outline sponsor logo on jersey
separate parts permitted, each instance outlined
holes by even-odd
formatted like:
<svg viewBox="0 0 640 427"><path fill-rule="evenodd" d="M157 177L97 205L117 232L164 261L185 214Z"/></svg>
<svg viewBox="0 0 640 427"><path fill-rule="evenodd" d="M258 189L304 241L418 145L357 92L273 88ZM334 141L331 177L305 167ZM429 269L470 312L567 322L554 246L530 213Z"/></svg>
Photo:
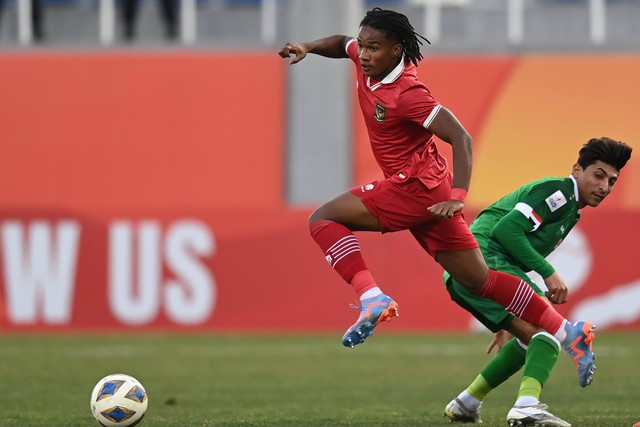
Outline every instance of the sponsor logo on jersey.
<svg viewBox="0 0 640 427"><path fill-rule="evenodd" d="M559 189L558 191L557 191L547 198L545 200L551 211L552 212L556 211L558 209L567 203L567 200L563 194Z"/></svg>
<svg viewBox="0 0 640 427"><path fill-rule="evenodd" d="M386 115L386 108L377 102L375 108L374 113L374 117L376 121L381 123L385 121Z"/></svg>

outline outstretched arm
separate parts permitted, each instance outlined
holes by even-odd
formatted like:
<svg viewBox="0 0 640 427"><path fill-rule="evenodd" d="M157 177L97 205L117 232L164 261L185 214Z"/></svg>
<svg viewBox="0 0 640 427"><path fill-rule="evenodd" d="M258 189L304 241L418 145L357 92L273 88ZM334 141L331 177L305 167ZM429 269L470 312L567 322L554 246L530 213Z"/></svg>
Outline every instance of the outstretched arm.
<svg viewBox="0 0 640 427"><path fill-rule="evenodd" d="M287 58L294 54L294 57L290 60L290 64L292 65L302 60L308 53L312 53L331 58L347 58L345 47L347 43L352 38L344 35L335 35L303 43L295 43L287 42L277 53L283 58Z"/></svg>

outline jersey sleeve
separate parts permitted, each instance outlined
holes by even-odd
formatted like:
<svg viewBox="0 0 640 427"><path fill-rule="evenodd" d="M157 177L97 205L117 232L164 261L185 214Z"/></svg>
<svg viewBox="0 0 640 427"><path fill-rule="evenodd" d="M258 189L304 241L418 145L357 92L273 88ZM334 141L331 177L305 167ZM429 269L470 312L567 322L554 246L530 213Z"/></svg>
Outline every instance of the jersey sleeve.
<svg viewBox="0 0 640 427"><path fill-rule="evenodd" d="M537 272L545 279L555 272L554 268L546 260L532 245L526 234L536 233L547 224L551 224L563 215L566 209L570 209L569 199L570 195L566 194L567 188L562 186L562 181L555 180L542 182L513 193L515 207L497 222L492 231L492 237L506 249L517 262L526 268ZM543 234L538 234L543 238Z"/></svg>
<svg viewBox="0 0 640 427"><path fill-rule="evenodd" d="M514 209L501 218L492 229L492 238L498 242L510 255L514 259L522 266L529 270L535 271L545 279L553 274L555 270L549 262L535 250L526 237L526 233L531 231L531 224L528 218L524 216L518 211Z"/></svg>
<svg viewBox="0 0 640 427"><path fill-rule="evenodd" d="M522 195L513 209L518 211L528 219L532 228L528 231L534 232L546 222L553 221L554 217L559 216L568 206L568 202L570 195L564 193L560 185L545 183L533 187L527 194Z"/></svg>
<svg viewBox="0 0 640 427"><path fill-rule="evenodd" d="M358 45L357 40L356 38L352 38L351 40L346 43L345 49L346 53L350 59L354 62L358 62Z"/></svg>
<svg viewBox="0 0 640 427"><path fill-rule="evenodd" d="M399 117L403 117L407 120L418 124L428 129L433 120L441 109L441 105L437 102L427 88L423 86L414 86L399 94L397 108Z"/></svg>

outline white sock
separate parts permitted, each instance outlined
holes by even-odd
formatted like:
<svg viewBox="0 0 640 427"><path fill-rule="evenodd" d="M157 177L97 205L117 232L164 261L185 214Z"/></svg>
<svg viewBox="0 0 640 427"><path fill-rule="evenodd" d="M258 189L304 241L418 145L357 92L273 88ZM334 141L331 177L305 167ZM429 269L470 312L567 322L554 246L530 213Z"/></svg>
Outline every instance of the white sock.
<svg viewBox="0 0 640 427"><path fill-rule="evenodd" d="M379 295L383 293L382 292L380 288L376 286L364 292L360 297L361 301L365 299L371 298Z"/></svg>
<svg viewBox="0 0 640 427"><path fill-rule="evenodd" d="M472 411L473 411L477 410L481 403L482 402L470 394L467 390L465 390L459 394L458 398L466 408Z"/></svg>
<svg viewBox="0 0 640 427"><path fill-rule="evenodd" d="M564 340L565 340L567 336L565 328L566 326L569 322L565 319L558 330L553 336L562 344L564 344Z"/></svg>
<svg viewBox="0 0 640 427"><path fill-rule="evenodd" d="M519 396L515 403L515 406L531 406L535 405L539 403L539 400L534 397L530 396L521 396L520 398Z"/></svg>

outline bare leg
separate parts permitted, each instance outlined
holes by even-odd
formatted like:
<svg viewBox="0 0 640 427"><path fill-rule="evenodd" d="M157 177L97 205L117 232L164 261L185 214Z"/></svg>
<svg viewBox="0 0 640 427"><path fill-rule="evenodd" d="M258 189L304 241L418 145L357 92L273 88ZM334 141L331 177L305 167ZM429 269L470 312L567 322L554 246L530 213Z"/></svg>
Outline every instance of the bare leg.
<svg viewBox="0 0 640 427"><path fill-rule="evenodd" d="M535 293L533 289L523 280L513 275L489 269L485 262L479 249L458 251L439 251L436 255L437 261L450 273L452 277L472 293L491 299L504 307L508 311L531 324L542 328L554 335L559 334L557 337L562 343L565 319L549 306L545 300Z"/></svg>
<svg viewBox="0 0 640 427"><path fill-rule="evenodd" d="M436 255L436 260L452 277L455 280L471 292L478 294L485 282L489 270L479 248L459 251L438 251Z"/></svg>
<svg viewBox="0 0 640 427"><path fill-rule="evenodd" d="M342 339L343 346L352 347L365 341L373 332L378 323L389 320L398 314L398 305L393 299L382 293L367 267L361 254L359 242L352 231L381 231L378 219L365 207L360 198L349 192L346 192L320 207L310 216L309 223L311 235L322 250L326 260L344 280L352 286L361 303L359 319L347 330Z"/></svg>
<svg viewBox="0 0 640 427"><path fill-rule="evenodd" d="M528 344L533 336L537 333L544 331L541 328L534 326L527 322L519 318L515 317L510 326L506 330L521 341L523 344Z"/></svg>
<svg viewBox="0 0 640 427"><path fill-rule="evenodd" d="M346 192L326 203L313 212L309 220L310 225L322 220L332 221L343 225L353 231L380 231L379 221L365 206L362 202L361 199L350 192Z"/></svg>

